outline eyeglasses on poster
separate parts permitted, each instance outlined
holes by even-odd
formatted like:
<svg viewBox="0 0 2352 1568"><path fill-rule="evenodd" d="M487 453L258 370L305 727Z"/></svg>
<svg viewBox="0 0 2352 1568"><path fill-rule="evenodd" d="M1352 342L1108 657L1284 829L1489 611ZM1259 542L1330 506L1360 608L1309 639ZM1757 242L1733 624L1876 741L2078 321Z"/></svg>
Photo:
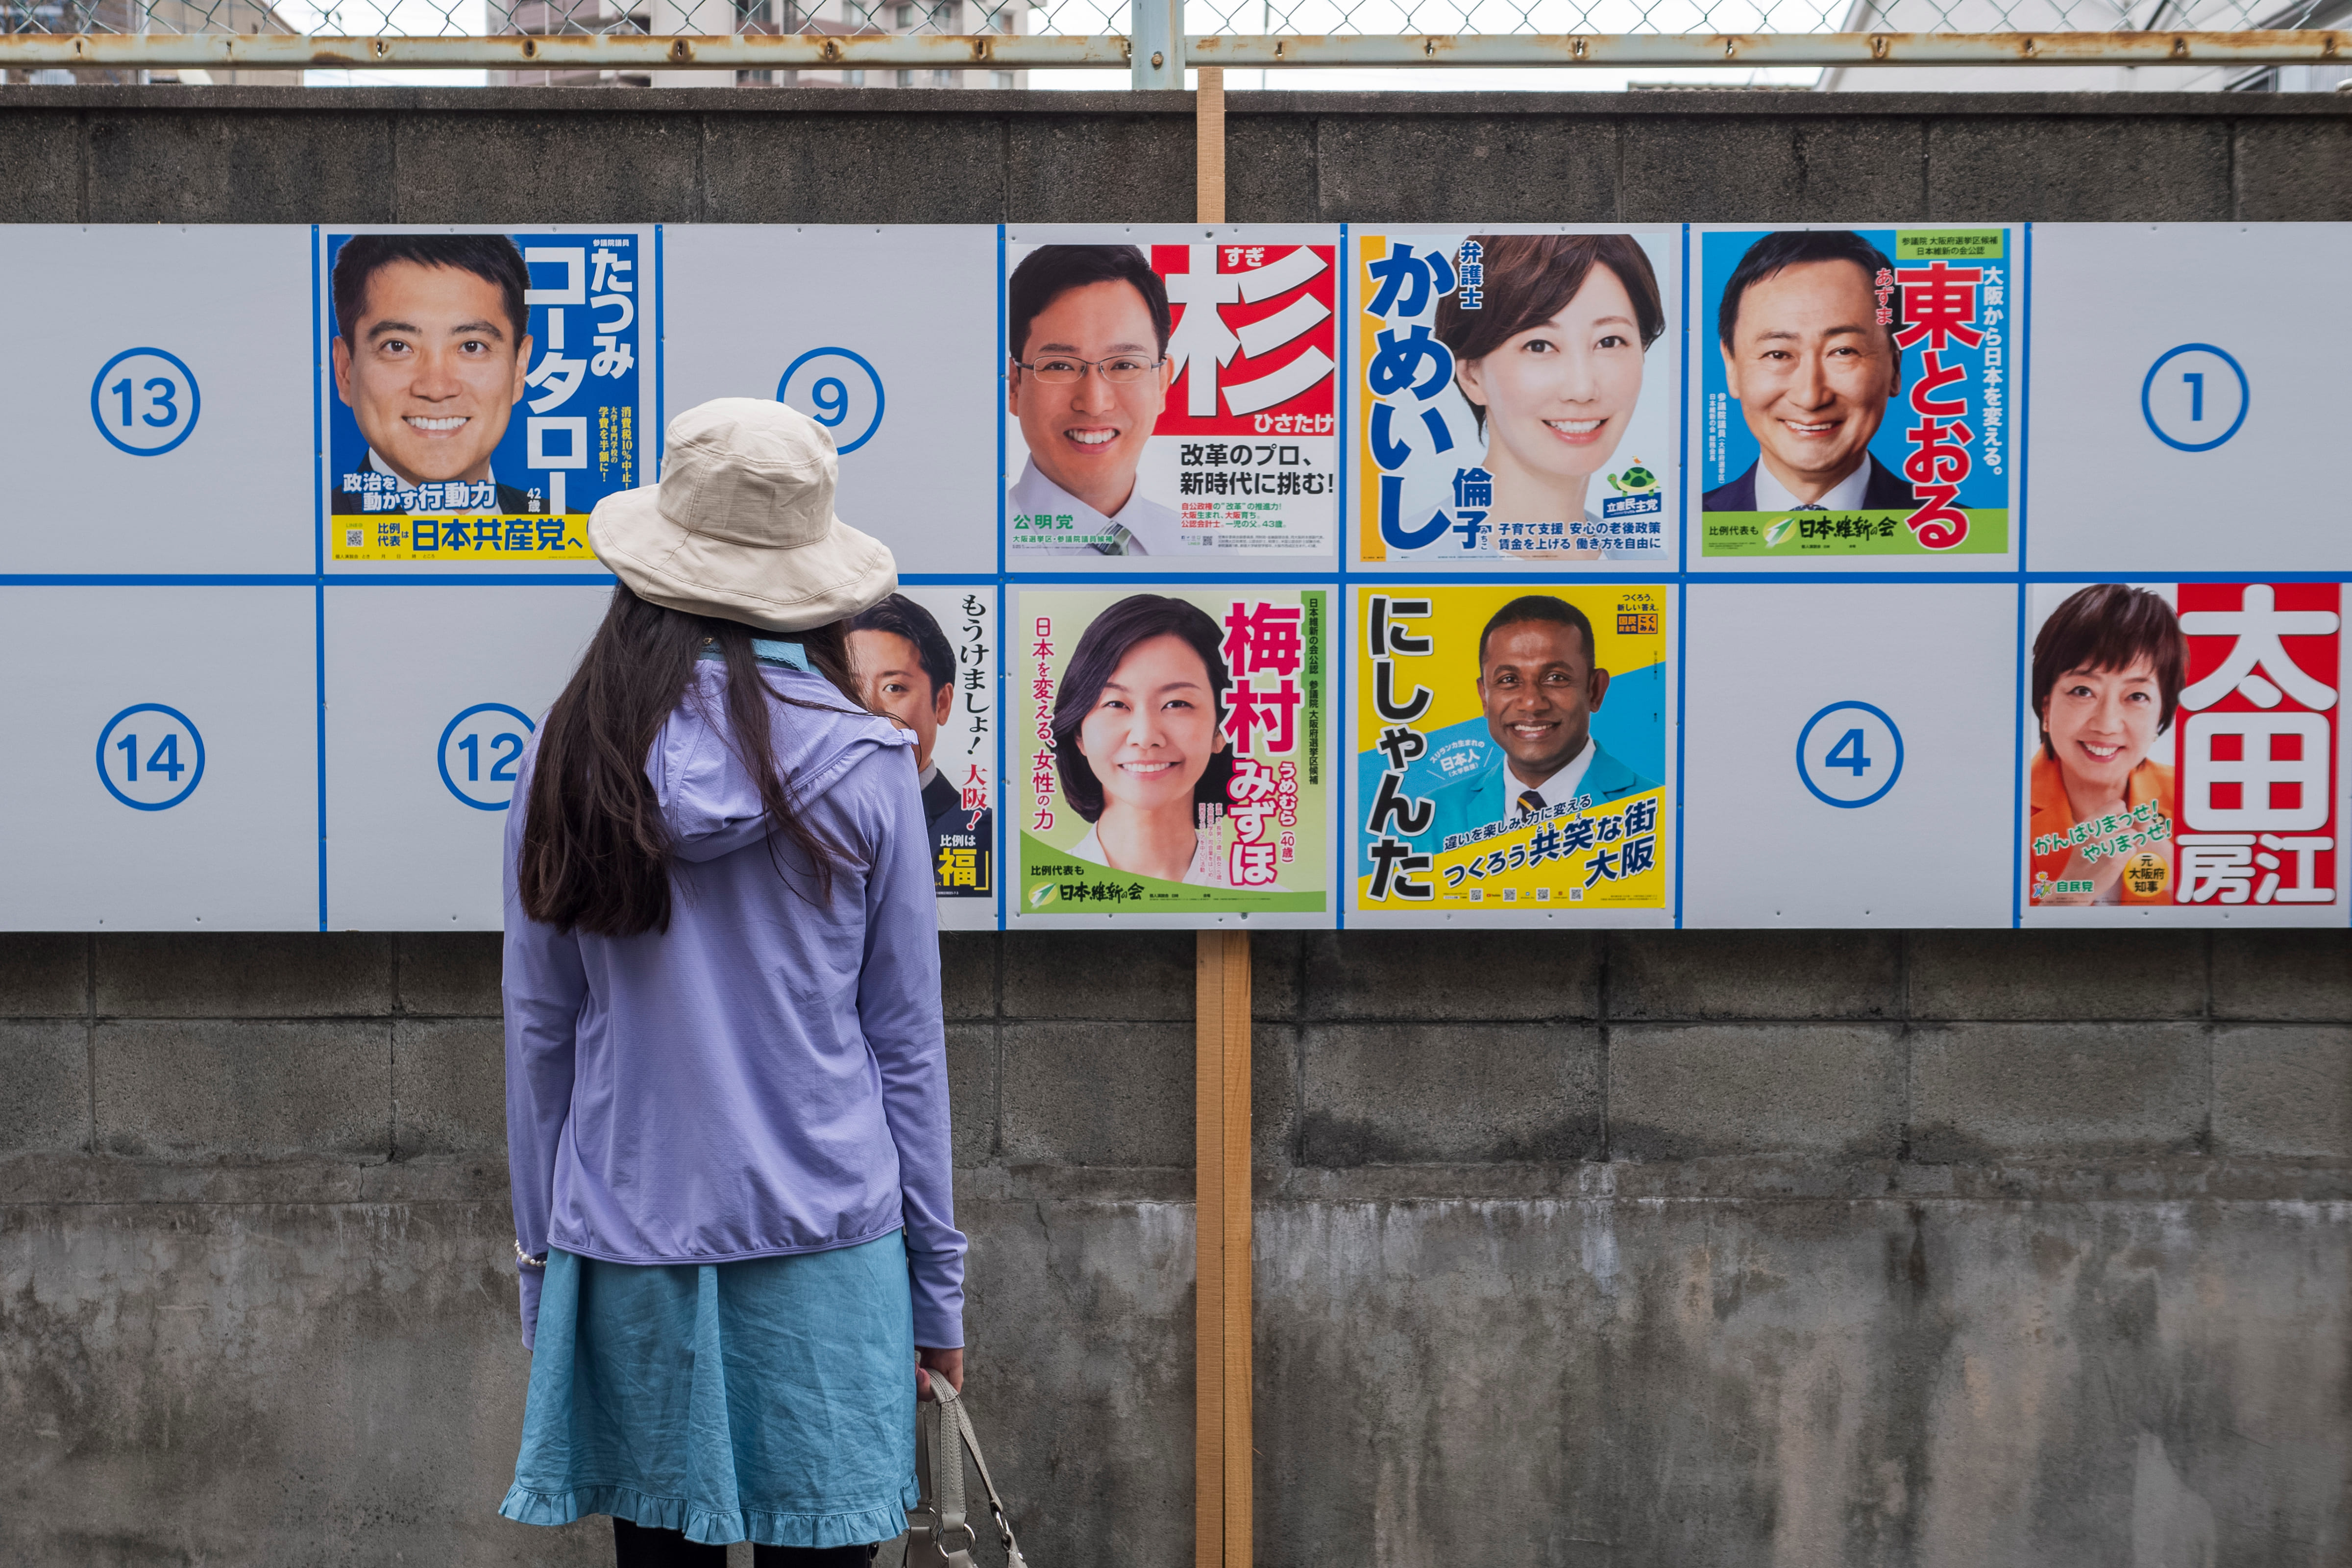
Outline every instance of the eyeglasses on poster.
<svg viewBox="0 0 2352 1568"><path fill-rule="evenodd" d="M1337 229L1317 225L1250 228L1115 227L1026 230L1008 236L1004 255L1006 557L1013 565L1067 570L1076 563L1243 570L1327 564L1335 557L1339 477L1335 405Z"/></svg>

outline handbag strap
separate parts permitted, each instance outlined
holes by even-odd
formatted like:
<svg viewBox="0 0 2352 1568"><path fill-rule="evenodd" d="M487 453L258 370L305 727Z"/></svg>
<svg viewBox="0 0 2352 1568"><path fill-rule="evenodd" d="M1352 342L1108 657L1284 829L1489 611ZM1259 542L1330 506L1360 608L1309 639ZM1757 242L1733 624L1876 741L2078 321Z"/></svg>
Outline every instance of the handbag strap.
<svg viewBox="0 0 2352 1568"><path fill-rule="evenodd" d="M928 1373L936 1399L940 1440L921 1469L927 1490L936 1471L940 1505L934 1511L941 1536L961 1525L971 1538L966 1514L962 1456L967 1449L982 1482L990 1510L1006 1552L1007 1568L1026 1568L1000 1496L990 1473L969 1414L968 1402L941 1375ZM919 1447L928 1447L926 1423L918 1422ZM947 1511L949 1499L952 1499L952 1517Z"/></svg>

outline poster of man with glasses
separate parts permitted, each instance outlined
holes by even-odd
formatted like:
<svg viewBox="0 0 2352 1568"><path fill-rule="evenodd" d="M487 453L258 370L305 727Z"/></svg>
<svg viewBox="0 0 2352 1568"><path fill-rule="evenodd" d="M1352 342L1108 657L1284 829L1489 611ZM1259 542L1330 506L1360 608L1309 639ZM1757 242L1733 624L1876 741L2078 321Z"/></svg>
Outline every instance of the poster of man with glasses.
<svg viewBox="0 0 2352 1568"><path fill-rule="evenodd" d="M1276 559L1306 564L1332 558L1336 541L1339 450L1334 413L1336 248L1261 231L1168 230L1168 243L1148 230L1009 237L1005 309L1007 555L1244 564L1261 569Z"/></svg>

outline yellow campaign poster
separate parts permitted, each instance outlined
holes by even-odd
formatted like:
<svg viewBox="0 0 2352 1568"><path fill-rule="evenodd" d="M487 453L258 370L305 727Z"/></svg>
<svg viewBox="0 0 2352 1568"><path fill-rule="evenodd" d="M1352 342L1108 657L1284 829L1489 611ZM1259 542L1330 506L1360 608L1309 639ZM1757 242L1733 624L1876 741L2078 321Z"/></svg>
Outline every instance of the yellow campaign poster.
<svg viewBox="0 0 2352 1568"><path fill-rule="evenodd" d="M1665 769L1670 589L1666 584L1357 585L1353 679L1356 727L1355 911L1381 912L1668 909L1672 835Z"/></svg>

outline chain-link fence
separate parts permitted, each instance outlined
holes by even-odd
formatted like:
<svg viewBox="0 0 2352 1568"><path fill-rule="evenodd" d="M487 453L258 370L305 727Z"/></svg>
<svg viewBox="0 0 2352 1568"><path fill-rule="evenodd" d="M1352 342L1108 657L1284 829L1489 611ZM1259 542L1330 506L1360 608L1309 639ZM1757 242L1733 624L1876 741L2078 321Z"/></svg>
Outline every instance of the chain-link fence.
<svg viewBox="0 0 2352 1568"><path fill-rule="evenodd" d="M1014 88L1094 75L1085 84L1181 85L1184 65L1223 65L1265 73L1246 85L1301 85L1312 71L1413 72L1411 86L1439 86L1443 76L1578 67L1614 77L1574 85L1640 85L1638 78L1831 86L2121 86L2328 89L2352 77L2351 0L1186 0L1171 16L1169 0L0 0L0 72L10 81L297 82L333 72L362 81L404 71L467 72L461 79L492 84L628 82L656 85L762 85ZM1532 85L1571 85L1551 75Z"/></svg>

